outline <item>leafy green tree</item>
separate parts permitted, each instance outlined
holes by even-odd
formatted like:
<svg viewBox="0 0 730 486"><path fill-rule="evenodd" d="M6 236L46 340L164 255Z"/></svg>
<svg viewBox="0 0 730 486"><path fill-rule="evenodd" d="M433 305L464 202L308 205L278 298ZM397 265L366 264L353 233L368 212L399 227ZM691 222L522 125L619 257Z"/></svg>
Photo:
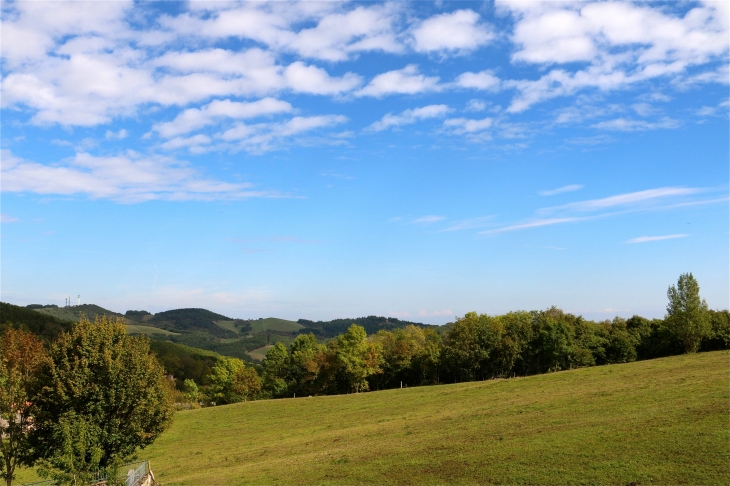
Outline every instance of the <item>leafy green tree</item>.
<svg viewBox="0 0 730 486"><path fill-rule="evenodd" d="M49 478L60 484L75 486L84 486L94 482L101 469L100 465L104 452L100 446L103 433L98 425L84 417L76 415L75 411L69 411L61 416L58 423L52 425L52 432L56 446L45 458L40 460L38 471L40 476ZM106 477L117 477L113 468L107 468Z"/></svg>
<svg viewBox="0 0 730 486"><path fill-rule="evenodd" d="M638 344L635 335L629 332L626 320L617 316L608 326L608 338L606 348L606 357L607 363L624 363L636 361L637 357L636 345Z"/></svg>
<svg viewBox="0 0 730 486"><path fill-rule="evenodd" d="M718 311L710 310L709 313L711 325L711 335L702 346L702 350L718 350L730 348L730 312L727 310Z"/></svg>
<svg viewBox="0 0 730 486"><path fill-rule="evenodd" d="M667 294L669 301L667 308L666 325L683 343L685 353L692 353L697 351L703 338L711 334L711 326L707 303L700 296L700 288L698 283L691 273L680 275L677 285L669 287Z"/></svg>
<svg viewBox="0 0 730 486"><path fill-rule="evenodd" d="M227 404L256 399L262 388L261 380L255 370L245 366L245 364L241 359L224 357L218 361L212 370L210 378L211 383L210 388L211 399L217 404Z"/></svg>
<svg viewBox="0 0 730 486"><path fill-rule="evenodd" d="M200 400L200 394L199 389L197 385L194 380L190 379L185 379L183 386L183 391L185 399L192 403L198 403Z"/></svg>
<svg viewBox="0 0 730 486"><path fill-rule="evenodd" d="M319 378L324 357L326 351L326 347L318 342L314 334L310 333L300 335L291 342L290 349L290 357L291 363L289 372L291 381L289 387L293 393L297 393L301 396L308 395L313 395L318 393L317 383Z"/></svg>
<svg viewBox="0 0 730 486"><path fill-rule="evenodd" d="M67 455L67 442L82 436L87 443L84 447L84 459L74 463L93 465L103 474L132 459L137 449L147 447L171 423L173 412L173 404L162 367L150 352L148 339L143 336L128 336L123 320L104 316L92 323L83 318L69 333L62 333L50 350L50 361L43 374L43 379L33 404L35 426L31 435L37 455L53 463L64 472L73 474L73 470L64 468L68 461L53 459ZM68 424L60 433L59 424Z"/></svg>
<svg viewBox="0 0 730 486"><path fill-rule="evenodd" d="M2 459L0 466L0 475L6 482L7 486L11 486L16 467L20 464L31 464L32 449L28 434L33 427L32 406L31 399L41 370L47 360L47 355L41 341L33 335L22 330L8 328L0 338L0 452Z"/></svg>
<svg viewBox="0 0 730 486"><path fill-rule="evenodd" d="M458 318L446 336L444 346L444 357L456 381L469 381L478 377L480 363L488 357L488 351L481 346L479 333L480 319L489 319L486 315L479 316L475 311L465 314L463 318Z"/></svg>
<svg viewBox="0 0 730 486"><path fill-rule="evenodd" d="M263 388L275 398L283 397L288 395L289 364L290 358L288 349L280 342L277 342L273 347L269 349L263 361L264 378L263 383Z"/></svg>
<svg viewBox="0 0 730 486"><path fill-rule="evenodd" d="M550 316L544 316L538 320L539 326L534 340L531 344L534 354L534 365L536 373L541 373L568 369L572 363L574 331L569 324L561 320L556 320Z"/></svg>
<svg viewBox="0 0 730 486"><path fill-rule="evenodd" d="M335 359L339 372L343 375L349 389L355 393L368 390L369 385L367 379L371 375L381 372L381 359L379 345L368 341L365 329L360 325L352 324L346 333L338 336L335 354Z"/></svg>

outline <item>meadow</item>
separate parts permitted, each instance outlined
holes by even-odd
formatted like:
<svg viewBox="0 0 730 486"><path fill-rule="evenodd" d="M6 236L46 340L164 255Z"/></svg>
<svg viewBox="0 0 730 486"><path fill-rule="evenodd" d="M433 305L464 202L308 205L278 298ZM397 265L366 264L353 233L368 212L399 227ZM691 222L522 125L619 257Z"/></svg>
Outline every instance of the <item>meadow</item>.
<svg viewBox="0 0 730 486"><path fill-rule="evenodd" d="M139 456L150 460L156 475L162 484L498 484L727 484L730 477L728 405L729 401L730 352L719 351L574 370L528 377L391 390L357 394L259 401L179 412L171 428Z"/></svg>

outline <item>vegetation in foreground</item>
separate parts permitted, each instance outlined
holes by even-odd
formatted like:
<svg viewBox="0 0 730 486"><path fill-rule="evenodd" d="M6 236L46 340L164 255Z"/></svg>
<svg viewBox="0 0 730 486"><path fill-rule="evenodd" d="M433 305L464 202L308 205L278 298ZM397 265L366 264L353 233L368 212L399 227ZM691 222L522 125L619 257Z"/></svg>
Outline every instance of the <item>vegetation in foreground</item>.
<svg viewBox="0 0 730 486"><path fill-rule="evenodd" d="M727 484L730 472L728 413L729 352L719 351L510 379L383 391L374 393L251 402L177 413L172 427L144 452L163 484L469 484Z"/></svg>

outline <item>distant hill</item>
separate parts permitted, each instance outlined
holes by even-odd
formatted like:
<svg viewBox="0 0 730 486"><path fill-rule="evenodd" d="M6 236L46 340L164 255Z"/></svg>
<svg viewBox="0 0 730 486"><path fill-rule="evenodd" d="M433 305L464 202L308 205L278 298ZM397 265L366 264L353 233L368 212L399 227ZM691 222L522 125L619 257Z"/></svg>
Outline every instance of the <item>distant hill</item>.
<svg viewBox="0 0 730 486"><path fill-rule="evenodd" d="M201 308L190 308L176 309L153 314L144 310L129 310L123 315L93 304L63 307L34 304L24 308L13 306L31 316L45 315L67 323L66 328L70 328L70 322L78 322L83 315L92 320L97 316L104 315L123 318L129 334L144 334L155 340L169 341L194 348L211 351L224 355L255 361L261 360L263 350L276 342L287 344L299 334L313 333L321 339L329 339L345 332L353 323L363 326L368 334L374 334L381 330L393 330L411 325L438 328L420 323L379 316L373 316L325 321L314 321L303 319L295 321L272 317L246 320L236 319ZM46 332L54 336L60 332L49 326Z"/></svg>
<svg viewBox="0 0 730 486"><path fill-rule="evenodd" d="M106 315L115 317L124 318L122 314L111 311L94 304L83 304L78 306L56 307L47 307L37 308L35 304L28 307L35 312L46 314L68 321L79 322L82 315L92 321L98 316ZM132 322L125 319L125 322L132 323Z"/></svg>
<svg viewBox="0 0 730 486"><path fill-rule="evenodd" d="M368 335L375 334L381 330L386 330L390 331L410 325L427 328L440 328L435 325L430 325L380 316L370 316L350 319L337 319L329 321L313 321L300 318L297 322L307 329L300 330L301 333L312 332L316 335L324 337L334 337L345 332L353 323L362 326Z"/></svg>
<svg viewBox="0 0 730 486"><path fill-rule="evenodd" d="M251 332L254 333L269 331L289 332L298 331L306 327L297 322L288 320L271 317L267 318L263 318L255 320L250 320L248 321L251 326Z"/></svg>
<svg viewBox="0 0 730 486"><path fill-rule="evenodd" d="M0 302L0 333L10 326L19 327L38 336L45 341L49 342L56 338L61 332L70 330L74 323L70 320L66 320L35 310L6 303Z"/></svg>
<svg viewBox="0 0 730 486"><path fill-rule="evenodd" d="M157 327L175 332L200 332L207 333L219 338L237 338L239 333L235 329L236 322L240 322L240 327L245 327L245 321L236 320L201 308L187 308L167 311L158 313L148 319L145 315L143 321L145 325ZM227 323L234 323L229 326L217 324L221 321Z"/></svg>

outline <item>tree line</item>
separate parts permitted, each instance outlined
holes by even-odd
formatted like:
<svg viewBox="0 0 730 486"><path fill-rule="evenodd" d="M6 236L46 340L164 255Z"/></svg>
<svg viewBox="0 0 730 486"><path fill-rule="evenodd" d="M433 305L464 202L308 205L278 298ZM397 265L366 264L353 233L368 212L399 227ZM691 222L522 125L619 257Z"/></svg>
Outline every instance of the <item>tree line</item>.
<svg viewBox="0 0 730 486"><path fill-rule="evenodd" d="M532 375L576 368L649 359L679 354L730 348L730 314L727 310L719 311L709 310L705 301L700 298L698 281L690 274L682 274L676 286L669 287L667 313L664 319L648 319L638 316L597 322L589 321L554 307L543 311L519 311L496 316L471 312L439 330L412 325L391 330L381 330L369 337L364 327L352 323L345 332L326 342L319 342L314 333L298 335L290 344L276 343L268 352L256 374L240 360L224 357L213 368L205 387L186 379L181 399L194 403L231 403L242 400L350 393L406 386L417 386Z"/></svg>

